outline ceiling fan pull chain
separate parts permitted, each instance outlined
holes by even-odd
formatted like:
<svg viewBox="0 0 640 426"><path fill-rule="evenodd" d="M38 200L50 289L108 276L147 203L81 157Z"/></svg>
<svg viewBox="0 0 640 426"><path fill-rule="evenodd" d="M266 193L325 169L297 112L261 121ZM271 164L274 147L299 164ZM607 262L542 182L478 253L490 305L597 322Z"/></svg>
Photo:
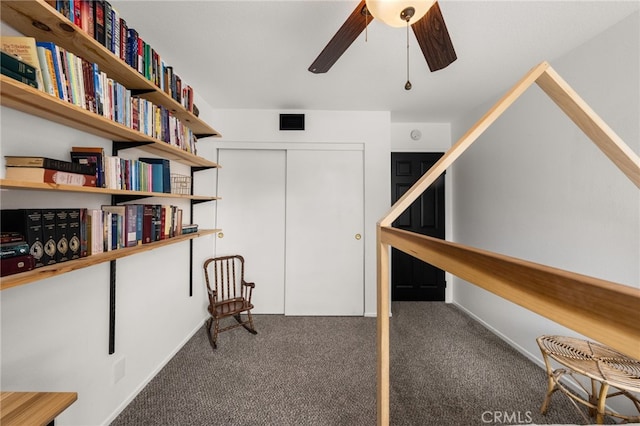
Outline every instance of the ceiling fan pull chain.
<svg viewBox="0 0 640 426"><path fill-rule="evenodd" d="M412 85L409 79L409 21L407 18L406 22L407 38L407 81L404 87L406 91L407 90L411 90L412 86Z"/></svg>
<svg viewBox="0 0 640 426"><path fill-rule="evenodd" d="M364 12L365 20L365 42L368 42L368 10L366 10L366 6L364 6L365 8L365 14Z"/></svg>

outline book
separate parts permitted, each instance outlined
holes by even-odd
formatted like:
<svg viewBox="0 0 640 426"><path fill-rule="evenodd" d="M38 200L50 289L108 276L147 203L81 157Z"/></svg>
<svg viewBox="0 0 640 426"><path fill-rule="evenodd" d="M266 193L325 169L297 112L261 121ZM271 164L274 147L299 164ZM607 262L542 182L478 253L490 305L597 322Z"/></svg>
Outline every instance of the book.
<svg viewBox="0 0 640 426"><path fill-rule="evenodd" d="M89 240L88 237L90 229L89 230L88 211L87 207L78 209L79 215L79 228L80 250L80 257L86 257L88 254L89 245L88 247Z"/></svg>
<svg viewBox="0 0 640 426"><path fill-rule="evenodd" d="M67 229L68 246L69 252L68 257L70 261L81 257L81 240L82 236L81 227L81 209L67 209L67 218L68 222Z"/></svg>
<svg viewBox="0 0 640 426"><path fill-rule="evenodd" d="M91 164L84 164L36 156L5 156L5 165L8 167L33 167L44 168L63 171L82 174L92 175L96 175L96 166Z"/></svg>
<svg viewBox="0 0 640 426"><path fill-rule="evenodd" d="M56 250L56 264L70 260L69 253L69 224L68 209L54 209L55 219L55 228Z"/></svg>
<svg viewBox="0 0 640 426"><path fill-rule="evenodd" d="M106 187L105 174L105 155L104 148L100 147L85 147L73 146L70 153L72 162L77 162L91 164L95 164L96 168L97 187Z"/></svg>
<svg viewBox="0 0 640 426"><path fill-rule="evenodd" d="M94 39L101 44L105 46L105 4L104 0L96 0L94 3Z"/></svg>
<svg viewBox="0 0 640 426"><path fill-rule="evenodd" d="M70 155L72 162L77 164L90 166L94 168L95 172L96 182L96 187L105 187L104 176L104 170L103 157L101 154L93 152L83 152L71 151Z"/></svg>
<svg viewBox="0 0 640 426"><path fill-rule="evenodd" d="M101 207L103 211L112 213L112 227L115 223L115 229L111 230L113 234L113 240L112 249L118 249L127 247L127 235L129 231L127 217L127 207L124 205L103 205Z"/></svg>
<svg viewBox="0 0 640 426"><path fill-rule="evenodd" d="M0 234L0 244L16 242L25 241L25 238L23 234L19 232L9 231L2 231Z"/></svg>
<svg viewBox="0 0 640 426"><path fill-rule="evenodd" d="M182 234L198 233L198 225L196 224L186 224L182 225Z"/></svg>
<svg viewBox="0 0 640 426"><path fill-rule="evenodd" d="M87 243L88 255L92 255L104 252L103 214L104 212L100 209L87 209Z"/></svg>
<svg viewBox="0 0 640 426"><path fill-rule="evenodd" d="M42 219L42 213L40 209L2 209L0 213L0 227L3 235L22 235L29 246L29 252L34 258L36 268L44 265L43 261L44 247L43 242Z"/></svg>
<svg viewBox="0 0 640 426"><path fill-rule="evenodd" d="M33 182L58 184L76 186L96 187L96 179L95 175L89 175L67 172L44 168L34 167L7 167L5 177L7 179L19 180Z"/></svg>
<svg viewBox="0 0 640 426"><path fill-rule="evenodd" d="M158 158L139 158L139 161L150 164L158 164L162 165L162 191L159 192L167 193L171 193L171 188L170 165L170 160ZM154 168L153 173L155 177L156 171Z"/></svg>
<svg viewBox="0 0 640 426"><path fill-rule="evenodd" d="M104 19L105 25L104 23L105 40L103 44L108 50L112 51L113 26L112 7L108 0L104 0Z"/></svg>
<svg viewBox="0 0 640 426"><path fill-rule="evenodd" d="M149 204L145 204L143 207L143 226L142 243L145 244L155 241L155 237L153 229L154 227L154 209L153 205Z"/></svg>
<svg viewBox="0 0 640 426"><path fill-rule="evenodd" d="M28 254L30 249L29 245L24 241L20 241L18 242L13 242L0 244L0 258L4 259L4 258L20 256Z"/></svg>
<svg viewBox="0 0 640 426"><path fill-rule="evenodd" d="M126 223L125 227L126 239L125 243L126 247L132 247L138 245L138 230L137 232L138 220L137 216L138 214L138 209L136 205L130 204L125 205L126 209L125 218Z"/></svg>
<svg viewBox="0 0 640 426"><path fill-rule="evenodd" d="M15 80L28 85L37 89L38 89L38 85L36 81L34 80L29 79L19 74L7 69L3 67L0 67L0 73Z"/></svg>
<svg viewBox="0 0 640 426"><path fill-rule="evenodd" d="M36 46L36 41L34 37L20 36L0 36L0 50L18 56L21 60L35 68L36 72L36 76L35 80L37 84L37 88L44 91L44 89Z"/></svg>
<svg viewBox="0 0 640 426"><path fill-rule="evenodd" d="M54 85L52 77L52 71L49 67L49 62L47 59L47 49L41 46L35 46L38 51L38 58L40 61L40 68L42 71L42 80L44 83L44 91L53 96L57 97L57 86L54 90ZM53 74L54 79L56 74Z"/></svg>
<svg viewBox="0 0 640 426"><path fill-rule="evenodd" d="M49 69L52 74L52 83L55 83L56 87L56 93L59 99L66 100L63 90L64 80L60 66L59 59L59 54L57 51L57 46L51 42L47 42L37 41L35 46L45 49L45 53L49 64Z"/></svg>
<svg viewBox="0 0 640 426"><path fill-rule="evenodd" d="M0 62L1 66L5 68L23 76L24 77L35 81L37 76L36 72L36 68L25 62L19 57L15 55L6 52L0 49Z"/></svg>
<svg viewBox="0 0 640 426"><path fill-rule="evenodd" d="M29 254L26 255L6 258L0 259L0 275L2 277L32 270L35 268L35 260L33 256Z"/></svg>
<svg viewBox="0 0 640 426"><path fill-rule="evenodd" d="M57 259L57 246L56 223L56 214L55 209L42 209L42 230L43 252L42 261L44 265L48 265L55 264Z"/></svg>

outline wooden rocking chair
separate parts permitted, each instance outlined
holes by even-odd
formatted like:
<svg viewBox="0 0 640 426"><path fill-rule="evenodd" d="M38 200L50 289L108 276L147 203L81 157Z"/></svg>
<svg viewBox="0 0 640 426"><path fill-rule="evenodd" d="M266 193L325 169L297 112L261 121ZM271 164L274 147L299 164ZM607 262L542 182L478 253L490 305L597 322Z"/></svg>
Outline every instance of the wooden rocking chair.
<svg viewBox="0 0 640 426"><path fill-rule="evenodd" d="M203 264L209 300L208 310L210 315L205 324L209 340L214 350L217 346L218 333L242 326L252 334L256 334L250 310L254 307L251 303L252 292L255 286L253 282L244 282L244 258L239 255L232 255L207 259ZM220 329L220 320L232 316L238 323ZM241 313L246 313L246 320L242 320ZM211 330L213 325L213 335Z"/></svg>

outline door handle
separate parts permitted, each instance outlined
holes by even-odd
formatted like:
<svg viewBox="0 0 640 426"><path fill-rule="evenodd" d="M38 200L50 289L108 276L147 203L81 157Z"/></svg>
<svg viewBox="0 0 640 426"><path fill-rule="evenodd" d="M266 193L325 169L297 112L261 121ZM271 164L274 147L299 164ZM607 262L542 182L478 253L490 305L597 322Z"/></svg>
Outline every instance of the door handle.
<svg viewBox="0 0 640 426"><path fill-rule="evenodd" d="M218 232L217 236L219 237L217 238L222 238L224 237L224 233L222 232Z"/></svg>
<svg viewBox="0 0 640 426"><path fill-rule="evenodd" d="M356 235L355 233L355 238L356 240L360 240L361 238L361 234L357 233Z"/></svg>

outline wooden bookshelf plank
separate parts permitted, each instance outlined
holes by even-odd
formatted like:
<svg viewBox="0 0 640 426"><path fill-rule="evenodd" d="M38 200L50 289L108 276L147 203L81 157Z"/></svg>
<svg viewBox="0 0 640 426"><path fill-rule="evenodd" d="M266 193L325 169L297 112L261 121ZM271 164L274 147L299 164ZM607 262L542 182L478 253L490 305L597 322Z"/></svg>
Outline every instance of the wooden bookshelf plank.
<svg viewBox="0 0 640 426"><path fill-rule="evenodd" d="M73 192L88 193L110 195L127 195L145 197L177 198L204 201L212 201L220 199L220 197L201 195L190 195L167 193L162 193L142 191L137 191L90 187L30 182L7 179L0 179L0 189L42 190L46 191L55 190L53 191Z"/></svg>
<svg viewBox="0 0 640 426"><path fill-rule="evenodd" d="M70 261L42 267L29 271L0 278L0 291L41 280L106 262L152 250L158 248L178 243L200 237L217 233L221 229L204 229L194 233L186 234L171 238L150 243L106 252Z"/></svg>
<svg viewBox="0 0 640 426"><path fill-rule="evenodd" d="M213 167L218 167L217 163L183 150L168 143L148 136L140 132L62 100L5 76L0 74L0 104L33 115L55 122L101 137L122 142L151 142L150 144L137 147L138 149L192 166Z"/></svg>
<svg viewBox="0 0 640 426"><path fill-rule="evenodd" d="M0 393L0 404L2 408L0 415L0 424L5 426L24 425L29 424L36 425L41 424L43 425L52 424L56 417L77 400L77 392L22 392L4 391Z"/></svg>
<svg viewBox="0 0 640 426"><path fill-rule="evenodd" d="M80 56L89 61L97 63L100 69L106 72L109 77L124 85L128 88L150 92L141 96L167 108L177 117L191 128L194 133L199 135L220 137L219 132L197 117L148 80L78 27L42 0L28 1L20 0L16 1L0 1L0 11L3 21L10 22L12 27L26 35L34 37L39 41L50 41Z"/></svg>

